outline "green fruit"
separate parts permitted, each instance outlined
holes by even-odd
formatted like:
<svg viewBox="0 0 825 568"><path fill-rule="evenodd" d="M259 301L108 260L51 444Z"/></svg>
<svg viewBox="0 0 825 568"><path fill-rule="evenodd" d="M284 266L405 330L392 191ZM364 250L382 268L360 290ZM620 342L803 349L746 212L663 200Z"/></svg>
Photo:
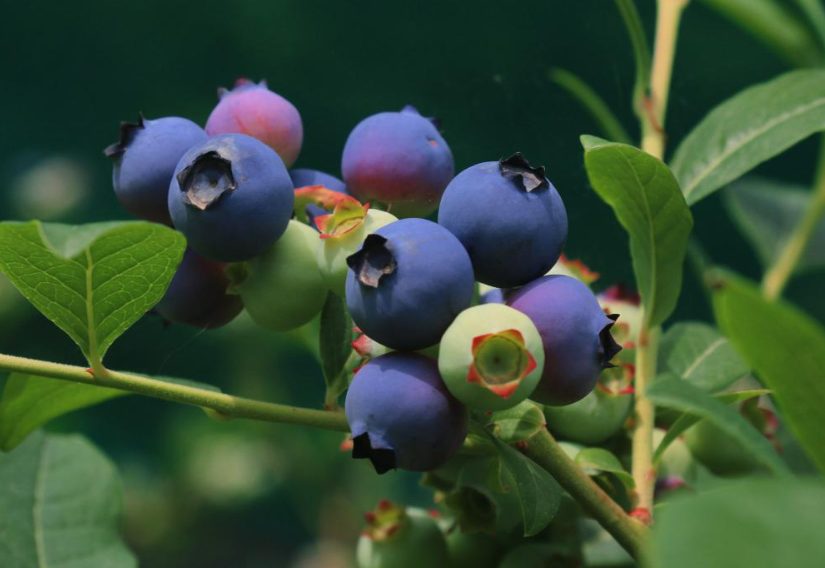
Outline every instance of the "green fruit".
<svg viewBox="0 0 825 568"><path fill-rule="evenodd" d="M447 543L452 567L457 568L471 567L476 568L495 568L504 551L503 544L492 535L480 532L465 532L456 526L447 536Z"/></svg>
<svg viewBox="0 0 825 568"><path fill-rule="evenodd" d="M309 321L319 313L325 301L327 289L316 263L318 244L317 232L302 223L291 220L283 236L266 252L242 265L235 265L229 275L235 282L234 289L241 297L248 312L254 321L263 327L277 331L287 331L301 326Z"/></svg>
<svg viewBox="0 0 825 568"><path fill-rule="evenodd" d="M757 463L753 455L743 448L738 441L712 423L706 420L702 420L684 432L684 439L693 457L715 474L721 476L740 476L753 472L757 467Z"/></svg>
<svg viewBox="0 0 825 568"><path fill-rule="evenodd" d="M555 566L559 566L558 561L558 549L551 544L529 543L517 547L512 550L506 555L498 566L501 568L549 568Z"/></svg>
<svg viewBox="0 0 825 568"><path fill-rule="evenodd" d="M357 544L356 556L358 568L396 568L445 567L449 566L449 557L445 538L432 516L426 511L410 508L404 509L386 500L380 502L375 510L366 514L367 526Z"/></svg>
<svg viewBox="0 0 825 568"><path fill-rule="evenodd" d="M363 208L359 203L357 206L347 203L346 206L339 206L333 214L328 217L321 223L325 228L320 237L320 244L317 251L317 264L326 284L330 290L343 297L348 267L345 259L359 250L367 235L383 226L398 220L395 216L384 211L373 209L369 209L364 217Z"/></svg>
<svg viewBox="0 0 825 568"><path fill-rule="evenodd" d="M541 339L535 326L527 316L516 310L502 304L484 304L469 308L460 313L443 335L439 348L439 371L448 389L460 401L469 407L484 410L501 410L512 407L529 397L540 380L544 364L544 352Z"/></svg>
<svg viewBox="0 0 825 568"><path fill-rule="evenodd" d="M587 445L593 445L598 444L609 438L621 429L630 410L633 398L631 394L607 391L600 388L596 388L582 399L567 406L545 406L544 411L549 429L557 436L563 439Z"/></svg>

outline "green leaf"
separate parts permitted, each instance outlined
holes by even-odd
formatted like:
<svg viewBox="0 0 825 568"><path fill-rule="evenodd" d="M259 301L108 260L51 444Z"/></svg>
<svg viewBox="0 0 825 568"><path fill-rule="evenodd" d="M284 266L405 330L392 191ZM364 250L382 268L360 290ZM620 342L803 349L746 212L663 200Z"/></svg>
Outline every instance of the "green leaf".
<svg viewBox="0 0 825 568"><path fill-rule="evenodd" d="M545 428L546 424L544 413L535 403L525 400L515 406L505 410L493 412L492 417L494 435L504 442L510 444L525 440Z"/></svg>
<svg viewBox="0 0 825 568"><path fill-rule="evenodd" d="M730 214L744 235L754 247L764 267L771 267L784 249L788 239L810 204L811 192L801 186L754 177L750 177L737 181L724 191L723 195ZM805 250L796 267L796 271L825 265L825 221L820 221L813 233Z"/></svg>
<svg viewBox="0 0 825 568"><path fill-rule="evenodd" d="M584 448L577 453L574 461L590 475L595 475L601 472L611 473L616 476L627 489L631 490L636 486L632 476L626 470L616 456L607 450L600 448Z"/></svg>
<svg viewBox="0 0 825 568"><path fill-rule="evenodd" d="M705 4L709 5L760 40L791 64L797 66L813 66L822 64L822 50L804 22L788 9L786 0L704 0Z"/></svg>
<svg viewBox="0 0 825 568"><path fill-rule="evenodd" d="M348 384L345 366L352 351L352 322L342 299L337 295L329 292L321 313L319 337L319 344L322 367L327 390L326 401L328 405L333 405L337 399L346 389Z"/></svg>
<svg viewBox="0 0 825 568"><path fill-rule="evenodd" d="M647 396L654 404L684 412L708 420L736 440L763 465L774 474L787 474L787 469L769 442L735 410L686 381L670 376L665 375L654 382L646 391Z"/></svg>
<svg viewBox="0 0 825 568"><path fill-rule="evenodd" d="M668 447L677 439L689 428L702 419L693 414L687 412L678 417L668 429L655 451L653 457L654 463L658 463L663 456ZM769 389L752 389L727 393L721 393L714 395L714 398L725 404L731 404L745 401L770 393Z"/></svg>
<svg viewBox="0 0 825 568"><path fill-rule="evenodd" d="M672 500L658 510L653 530L653 543L649 565L653 568L728 568L733 567L766 568L786 567L803 568L821 566L825 553L825 541L822 537L822 528L825 524L825 486L820 482L786 479L748 479L729 484L708 492Z"/></svg>
<svg viewBox="0 0 825 568"><path fill-rule="evenodd" d="M692 227L692 217L674 177L666 165L654 157L632 146L608 142L591 136L583 136L582 141L585 151L585 164L590 182L600 197L612 207L619 221L630 235L630 249L636 281L644 307L645 327L657 326L670 315L676 304L681 286L683 263L689 235Z"/></svg>
<svg viewBox="0 0 825 568"><path fill-rule="evenodd" d="M116 339L161 299L180 261L185 245L183 235L161 225L143 222L108 223L72 227L43 224L33 221L26 223L8 222L0 223L0 269L28 301L72 338L92 366L99 364L108 349Z"/></svg>
<svg viewBox="0 0 825 568"><path fill-rule="evenodd" d="M121 487L117 472L113 464L91 444L81 436L47 435L40 433L32 436L10 453L0 455L0 566L22 568L76 567L91 568L129 568L137 566L136 560L120 539L118 528L120 513Z"/></svg>
<svg viewBox="0 0 825 568"><path fill-rule="evenodd" d="M57 417L67 413L103 402L112 398L129 394L125 391L88 385L38 376L13 373L7 379L0 402L0 449L8 451L20 444L27 435L42 425Z"/></svg>
<svg viewBox="0 0 825 568"><path fill-rule="evenodd" d="M607 138L625 143L630 143L631 139L619 120L602 98L586 83L578 76L564 69L555 68L550 71L550 79L566 91L579 102L584 109L588 111L591 116Z"/></svg>
<svg viewBox="0 0 825 568"><path fill-rule="evenodd" d="M552 520L559 508L561 496L561 489L553 477L534 462L513 448L499 441L496 441L501 461L501 483L508 491L513 491L518 498L521 509L525 537L533 536L545 528Z"/></svg>
<svg viewBox="0 0 825 568"><path fill-rule="evenodd" d="M716 107L705 118L683 141L674 154L672 168L680 182L687 202L692 204L746 173L759 164L775 156L814 133L825 129L825 70L802 70L784 74L770 81L746 89Z"/></svg>
<svg viewBox="0 0 825 568"><path fill-rule="evenodd" d="M698 322L681 322L670 327L661 339L659 358L659 373L668 372L690 382L695 386L705 391L714 392L725 388L749 372L748 366L731 346L729 341L710 325Z"/></svg>
<svg viewBox="0 0 825 568"><path fill-rule="evenodd" d="M796 0L796 2L804 13L817 35L821 47L825 47L825 9L820 0Z"/></svg>
<svg viewBox="0 0 825 568"><path fill-rule="evenodd" d="M763 384L772 390L782 416L808 454L821 471L825 472L825 438L822 434L822 414L825 407L825 330L815 321L795 307L782 301L770 302L764 299L755 285L730 273L717 271L710 277L713 294L713 308L718 324L737 350L757 373Z"/></svg>

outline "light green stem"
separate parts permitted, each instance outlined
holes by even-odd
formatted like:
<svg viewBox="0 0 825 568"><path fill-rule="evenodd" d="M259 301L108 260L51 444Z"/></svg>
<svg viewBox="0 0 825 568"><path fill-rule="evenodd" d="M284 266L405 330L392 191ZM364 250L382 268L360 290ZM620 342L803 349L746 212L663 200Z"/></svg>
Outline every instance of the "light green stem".
<svg viewBox="0 0 825 568"><path fill-rule="evenodd" d="M545 428L527 440L523 452L542 468L549 472L566 491L597 521L615 538L617 542L635 558L639 559L644 550L649 529L631 517L617 504L567 455L548 431Z"/></svg>
<svg viewBox="0 0 825 568"><path fill-rule="evenodd" d="M0 354L0 370L36 375L86 384L109 387L147 396L200 407L221 418L244 418L279 423L301 424L346 433L349 429L343 413L296 407L248 399L197 387L164 381L136 374L108 370L102 375L82 367Z"/></svg>
<svg viewBox="0 0 825 568"><path fill-rule="evenodd" d="M641 331L636 349L636 360L634 389L635 411L635 424L632 437L632 457L631 472L635 483L636 499L636 508L645 516L652 517L656 472L653 463L653 434L655 419L655 406L646 395L646 390L655 378L658 350L659 328L655 327L649 330L645 329Z"/></svg>
<svg viewBox="0 0 825 568"><path fill-rule="evenodd" d="M779 297L798 264L808 245L811 237L825 214L825 136L820 143L820 152L817 173L809 204L803 216L784 245L781 252L774 263L765 273L762 284L763 295L770 300L774 300Z"/></svg>

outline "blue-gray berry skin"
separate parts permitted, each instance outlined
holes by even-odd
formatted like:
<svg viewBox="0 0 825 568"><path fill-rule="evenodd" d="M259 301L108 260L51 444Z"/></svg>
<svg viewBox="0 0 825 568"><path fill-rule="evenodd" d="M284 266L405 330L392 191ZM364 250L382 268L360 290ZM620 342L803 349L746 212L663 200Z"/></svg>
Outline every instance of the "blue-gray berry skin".
<svg viewBox="0 0 825 568"><path fill-rule="evenodd" d="M156 305L154 311L166 320L173 323L179 323L205 329L217 328L229 323L241 312L243 305L239 296L227 294L227 289L230 283L222 264L211 261L200 256L188 248L162 300Z"/></svg>
<svg viewBox="0 0 825 568"><path fill-rule="evenodd" d="M292 214L294 199L292 182L282 160L270 147L254 138L240 134L227 134L210 138L204 143L189 150L180 160L169 188L168 199L169 210L174 226L186 236L189 246L201 255L213 260L227 262L243 261L257 256L269 249L285 230Z"/></svg>
<svg viewBox="0 0 825 568"><path fill-rule="evenodd" d="M203 143L207 138L205 131L195 123L184 118L170 117L149 120L142 117L135 123L121 123L120 140L106 148L104 153L113 160L113 188L118 199L129 212L140 218L171 225L167 204L168 189L177 164L185 152L194 146Z"/></svg>
<svg viewBox="0 0 825 568"><path fill-rule="evenodd" d="M454 163L451 151L431 119L421 116L415 108L408 106L398 112L383 112L365 118L351 132L346 142L342 157L342 174L350 193L363 202L377 202L386 205L388 211L399 217L424 216L436 209L441 195L454 173Z"/></svg>
<svg viewBox="0 0 825 568"><path fill-rule="evenodd" d="M416 350L436 344L455 317L471 304L474 288L472 266L466 252L459 241L448 231L436 223L421 219L404 219L384 226L368 236L360 250L346 259L349 267L346 284L346 302L353 320L365 334L379 343L399 350Z"/></svg>
<svg viewBox="0 0 825 568"><path fill-rule="evenodd" d="M393 352L373 359L357 372L347 392L345 410L353 438L353 458L369 458L378 473L397 468L413 471L429 471L445 463L461 446L467 431L467 411L447 390L439 374L435 360L416 353Z"/></svg>
<svg viewBox="0 0 825 568"><path fill-rule="evenodd" d="M560 195L544 174L544 168L533 168L519 153L504 160L479 163L459 173L446 188L439 205L438 222L452 232L466 248L472 261L477 280L488 285L504 288L521 286L545 274L557 262L567 237L568 227L566 211Z"/></svg>
<svg viewBox="0 0 825 568"><path fill-rule="evenodd" d="M542 277L515 291L507 297L508 305L526 314L537 327L545 349L545 363L542 377L531 398L541 403L553 405L566 405L581 399L593 390L602 369L610 365L610 361L621 349L613 339L610 330L617 316L606 315L591 291L585 284L574 278L558 275Z"/></svg>

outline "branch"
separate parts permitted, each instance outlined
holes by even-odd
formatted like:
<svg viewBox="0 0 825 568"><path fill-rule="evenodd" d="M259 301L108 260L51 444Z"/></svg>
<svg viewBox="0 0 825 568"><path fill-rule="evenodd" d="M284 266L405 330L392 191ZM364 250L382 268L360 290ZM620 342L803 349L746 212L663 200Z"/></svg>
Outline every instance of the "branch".
<svg viewBox="0 0 825 568"><path fill-rule="evenodd" d="M136 374L107 370L93 375L91 370L82 367L0 354L0 370L36 375L91 385L113 388L161 399L200 407L219 417L252 419L277 423L301 424L334 431L349 432L348 425L343 413L304 408L253 400L193 386L165 381Z"/></svg>

